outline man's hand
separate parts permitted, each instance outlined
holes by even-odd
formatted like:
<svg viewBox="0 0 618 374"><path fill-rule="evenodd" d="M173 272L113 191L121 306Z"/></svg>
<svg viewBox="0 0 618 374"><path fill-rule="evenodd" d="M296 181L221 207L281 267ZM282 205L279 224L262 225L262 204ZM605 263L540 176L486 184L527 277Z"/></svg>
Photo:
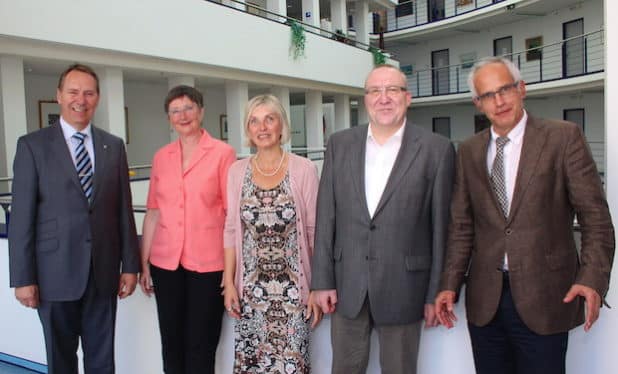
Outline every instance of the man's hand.
<svg viewBox="0 0 618 374"><path fill-rule="evenodd" d="M424 312L425 328L429 328L438 326L438 320L436 315L435 308L434 304L425 304L424 308Z"/></svg>
<svg viewBox="0 0 618 374"><path fill-rule="evenodd" d="M337 297L337 293L335 289L331 289L329 290L316 290L312 291L314 295L313 299L316 304L320 306L321 309L324 314L328 314L333 313L336 309Z"/></svg>
<svg viewBox="0 0 618 374"><path fill-rule="evenodd" d="M441 291L437 296L435 302L435 313L439 323L448 328L452 328L457 319L454 313L454 303L456 295L455 291Z"/></svg>
<svg viewBox="0 0 618 374"><path fill-rule="evenodd" d="M29 286L15 287L15 296L18 301L23 305L27 307L33 308L37 308L39 305L39 290L37 285L27 285Z"/></svg>
<svg viewBox="0 0 618 374"><path fill-rule="evenodd" d="M601 297L594 289L580 284L574 284L566 294L563 300L564 303L570 303L578 296L584 297L586 305L586 318L584 328L585 332L589 331L598 318L601 304Z"/></svg>
<svg viewBox="0 0 618 374"><path fill-rule="evenodd" d="M120 276L120 280L118 293L118 297L121 299L125 298L133 293L136 287L137 283L137 274L131 273L122 273Z"/></svg>

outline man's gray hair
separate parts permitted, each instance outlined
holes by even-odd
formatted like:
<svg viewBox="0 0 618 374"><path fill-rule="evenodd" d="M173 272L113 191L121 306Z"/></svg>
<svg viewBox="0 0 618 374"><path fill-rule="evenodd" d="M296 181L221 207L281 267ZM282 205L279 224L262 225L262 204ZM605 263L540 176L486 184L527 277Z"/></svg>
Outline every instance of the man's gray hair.
<svg viewBox="0 0 618 374"><path fill-rule="evenodd" d="M467 83L473 98L477 98L478 94L474 85L474 80L475 76L479 69L489 64L499 63L504 65L508 70L514 82L521 81L521 73L515 64L509 59L502 57L485 57L476 62L472 67L468 75Z"/></svg>

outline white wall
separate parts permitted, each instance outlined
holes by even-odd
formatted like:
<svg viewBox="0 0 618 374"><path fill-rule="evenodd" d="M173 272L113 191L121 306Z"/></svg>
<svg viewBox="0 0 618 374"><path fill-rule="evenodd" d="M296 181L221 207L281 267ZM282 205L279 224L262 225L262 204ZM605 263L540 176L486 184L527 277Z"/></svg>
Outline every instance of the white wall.
<svg viewBox="0 0 618 374"><path fill-rule="evenodd" d="M289 56L290 30L287 26L206 1L194 0L180 0L171 2L166 0L132 1L117 0L80 2L78 7L74 0L59 0L48 2L23 0L0 2L0 36L9 36L13 38L1 40L9 51L18 42L12 37L23 38L23 43L30 41L41 41L61 44L45 44L49 48L53 47L57 50L67 45L88 48L80 51L83 62L115 65L112 56L122 57L119 52L125 53L123 61L115 63L147 69L128 58L132 55L153 57L160 60L147 61L164 70L173 69L173 60L199 64L202 70L220 78L244 80L250 75L254 79L287 86L286 82L296 86L318 82L358 89L363 86L363 80L373 64L372 55L368 52L306 32L306 57L294 60ZM48 54L48 58L59 59L72 58L52 51L32 48L21 52L30 55Z"/></svg>

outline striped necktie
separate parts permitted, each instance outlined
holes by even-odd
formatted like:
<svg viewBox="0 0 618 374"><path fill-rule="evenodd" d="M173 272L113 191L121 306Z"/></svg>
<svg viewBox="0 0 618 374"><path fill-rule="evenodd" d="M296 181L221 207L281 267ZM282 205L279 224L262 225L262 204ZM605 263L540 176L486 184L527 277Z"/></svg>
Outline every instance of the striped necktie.
<svg viewBox="0 0 618 374"><path fill-rule="evenodd" d="M490 177L492 184L500 205L500 207L505 217L508 217L509 209L509 203L506 191L505 179L504 160L504 147L509 141L509 137L499 137L495 140L496 144L496 153L491 172Z"/></svg>
<svg viewBox="0 0 618 374"><path fill-rule="evenodd" d="M93 169L91 160L85 146L84 141L87 135L77 131L73 136L78 142L75 148L75 160L76 168L79 180L85 195L88 200L91 198L93 186Z"/></svg>

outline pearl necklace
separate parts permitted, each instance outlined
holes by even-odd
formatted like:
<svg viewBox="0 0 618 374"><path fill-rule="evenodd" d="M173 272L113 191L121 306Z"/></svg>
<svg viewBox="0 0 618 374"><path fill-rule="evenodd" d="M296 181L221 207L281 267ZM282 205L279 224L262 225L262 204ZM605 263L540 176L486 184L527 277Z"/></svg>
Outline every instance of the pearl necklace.
<svg viewBox="0 0 618 374"><path fill-rule="evenodd" d="M257 171L262 175L266 177L271 177L277 174L280 170L283 164L284 158L285 160L286 152L284 151L283 150L282 155L279 164L275 170L271 173L266 173L261 170L258 163L259 152L254 158L254 163Z"/></svg>

